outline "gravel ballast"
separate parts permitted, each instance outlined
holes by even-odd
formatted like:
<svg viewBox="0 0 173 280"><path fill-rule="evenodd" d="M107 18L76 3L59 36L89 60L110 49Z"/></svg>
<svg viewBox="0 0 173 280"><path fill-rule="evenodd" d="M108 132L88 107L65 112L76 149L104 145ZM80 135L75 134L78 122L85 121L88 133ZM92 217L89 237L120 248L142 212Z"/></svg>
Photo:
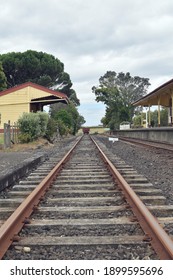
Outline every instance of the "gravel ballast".
<svg viewBox="0 0 173 280"><path fill-rule="evenodd" d="M153 149L154 148L149 148L126 143L122 141L118 141L114 142L110 141L108 137L101 136L97 136L96 140L97 139L103 143L107 147L108 151L112 153L112 160L114 154L122 159L129 165L136 169L138 173L142 174L156 187L162 190L163 195L167 198L167 204L173 204L173 178L172 174L173 158L173 153L169 151Z"/></svg>

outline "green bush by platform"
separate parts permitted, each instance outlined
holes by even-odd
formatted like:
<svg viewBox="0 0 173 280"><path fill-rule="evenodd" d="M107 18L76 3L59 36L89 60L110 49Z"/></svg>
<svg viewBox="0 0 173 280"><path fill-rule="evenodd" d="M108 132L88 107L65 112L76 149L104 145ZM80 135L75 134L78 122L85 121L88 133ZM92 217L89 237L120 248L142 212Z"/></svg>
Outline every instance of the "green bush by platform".
<svg viewBox="0 0 173 280"><path fill-rule="evenodd" d="M19 140L23 143L27 143L37 139L40 137L41 137L45 136L49 119L49 115L47 113L41 112L37 112L39 113L24 113L18 120L18 124L20 132L19 136Z"/></svg>

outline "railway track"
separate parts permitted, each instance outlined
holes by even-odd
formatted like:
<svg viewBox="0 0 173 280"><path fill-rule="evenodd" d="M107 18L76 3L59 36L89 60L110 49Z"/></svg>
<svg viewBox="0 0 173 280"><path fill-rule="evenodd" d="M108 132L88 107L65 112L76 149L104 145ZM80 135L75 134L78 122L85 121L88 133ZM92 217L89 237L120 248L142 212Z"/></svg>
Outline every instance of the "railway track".
<svg viewBox="0 0 173 280"><path fill-rule="evenodd" d="M130 143L137 145L141 145L147 147L158 149L169 151L173 152L173 144L161 142L152 141L140 139L137 139L128 137L124 137L120 136L119 138L120 140L125 142Z"/></svg>
<svg viewBox="0 0 173 280"><path fill-rule="evenodd" d="M46 163L30 175L26 180L15 186L8 193L7 197L1 200L1 211L0 218L2 226L0 230L0 256L4 259L160 259L173 259L173 244L171 239L159 224L166 225L173 223L172 213L173 206L166 207L164 198L159 191L152 186L148 181L120 159L115 159L117 170L111 163L101 149L86 135L79 142L58 164L45 179L45 175L55 164L55 158L51 164ZM146 208L144 204L158 217L158 223ZM5 222L6 218L13 212L14 208L18 209ZM31 204L27 207L26 200ZM19 221L20 226L16 226Z"/></svg>

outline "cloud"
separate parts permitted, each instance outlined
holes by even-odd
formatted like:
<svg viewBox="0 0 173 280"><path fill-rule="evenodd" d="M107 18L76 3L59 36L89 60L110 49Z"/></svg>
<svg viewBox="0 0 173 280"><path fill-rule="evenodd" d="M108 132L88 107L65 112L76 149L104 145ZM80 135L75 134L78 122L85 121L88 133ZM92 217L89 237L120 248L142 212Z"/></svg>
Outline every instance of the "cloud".
<svg viewBox="0 0 173 280"><path fill-rule="evenodd" d="M102 105L95 103L95 97L91 90L92 86L98 85L100 76L104 75L109 70L120 72L130 72L131 74L149 78L152 85L158 86L168 78L172 78L173 38L173 17L172 12L173 8L173 4L172 0L159 0L156 2L149 0L90 0L86 1L76 0L44 0L40 1L36 0L8 0L4 1L0 0L0 32L1 36L0 53L6 53L12 51L25 51L29 49L50 53L61 60L65 66L65 71L69 73L73 83L73 87L81 101L81 111L88 115L88 123L96 124L96 118L89 117L95 113L92 104ZM103 118L104 110L98 110L100 118Z"/></svg>

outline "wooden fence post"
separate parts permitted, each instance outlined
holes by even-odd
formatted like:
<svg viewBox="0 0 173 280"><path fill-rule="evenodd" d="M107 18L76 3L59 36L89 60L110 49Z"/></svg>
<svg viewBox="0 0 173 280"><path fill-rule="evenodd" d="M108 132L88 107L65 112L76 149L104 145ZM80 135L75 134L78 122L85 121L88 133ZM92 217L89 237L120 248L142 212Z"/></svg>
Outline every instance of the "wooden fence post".
<svg viewBox="0 0 173 280"><path fill-rule="evenodd" d="M4 147L6 148L10 148L11 146L11 139L10 126L10 122L9 120L7 125L5 122L4 127Z"/></svg>
<svg viewBox="0 0 173 280"><path fill-rule="evenodd" d="M14 122L13 126L12 124L11 127L11 141L13 144L18 143L19 127L18 129L17 123Z"/></svg>

